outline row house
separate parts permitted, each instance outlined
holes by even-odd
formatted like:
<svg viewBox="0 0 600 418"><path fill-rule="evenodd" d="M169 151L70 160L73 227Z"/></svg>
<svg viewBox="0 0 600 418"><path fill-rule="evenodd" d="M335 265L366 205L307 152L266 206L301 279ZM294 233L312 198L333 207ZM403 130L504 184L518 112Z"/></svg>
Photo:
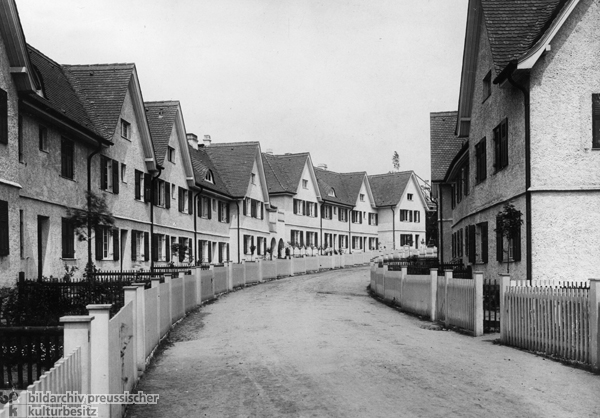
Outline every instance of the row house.
<svg viewBox="0 0 600 418"><path fill-rule="evenodd" d="M600 171L595 169L600 166L600 69L592 64L600 59L600 5L594 0L499 2L488 0L470 0L469 5L458 109L455 120L455 134L462 142L461 148L455 153L440 185L447 191L440 194L438 205L452 208L450 231L444 232L442 248L449 249L452 255L492 275L510 270L511 274L524 279L560 279L594 277L594 262L600 255L597 213L591 209L600 203ZM506 203L512 204L521 213L522 227L510 241L502 233L498 216ZM568 274L564 269L565 261L569 266Z"/></svg>
<svg viewBox="0 0 600 418"><path fill-rule="evenodd" d="M397 249L401 248L416 249L424 248L426 244L426 220L429 206L415 174L413 171L406 171L368 176L370 182L379 216L378 231L382 246L387 249Z"/></svg>

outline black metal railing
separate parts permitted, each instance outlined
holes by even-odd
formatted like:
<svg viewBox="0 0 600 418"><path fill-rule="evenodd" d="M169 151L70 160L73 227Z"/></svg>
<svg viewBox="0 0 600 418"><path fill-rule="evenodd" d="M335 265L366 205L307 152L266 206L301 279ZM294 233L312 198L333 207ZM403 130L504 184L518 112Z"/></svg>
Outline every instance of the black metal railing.
<svg viewBox="0 0 600 418"><path fill-rule="evenodd" d="M483 303L484 325L484 332L489 333L500 332L500 285L496 279L484 279L483 286Z"/></svg>

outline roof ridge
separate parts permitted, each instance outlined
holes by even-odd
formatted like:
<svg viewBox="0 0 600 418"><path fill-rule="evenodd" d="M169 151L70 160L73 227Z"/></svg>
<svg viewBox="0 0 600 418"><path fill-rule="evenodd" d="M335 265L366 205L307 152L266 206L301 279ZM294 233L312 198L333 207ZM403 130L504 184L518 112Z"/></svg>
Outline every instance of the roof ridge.
<svg viewBox="0 0 600 418"><path fill-rule="evenodd" d="M295 156L302 156L306 155L307 156L311 154L308 152L302 152L298 153L294 153L276 154L271 155L274 157L278 157Z"/></svg>
<svg viewBox="0 0 600 418"><path fill-rule="evenodd" d="M414 170L406 170L404 171L378 174L370 175L367 177L375 177L392 176L400 174L403 174L414 173Z"/></svg>
<svg viewBox="0 0 600 418"><path fill-rule="evenodd" d="M448 116L457 115L458 113L458 111L440 111L436 112L430 112L430 115L433 116Z"/></svg>
<svg viewBox="0 0 600 418"><path fill-rule="evenodd" d="M157 106L164 105L177 106L181 103L177 100L165 100L163 101L145 101L144 104L146 106Z"/></svg>
<svg viewBox="0 0 600 418"><path fill-rule="evenodd" d="M135 63L99 63L95 64L64 64L64 66L71 68L75 67L79 69L91 68L100 69L110 69L109 67L127 68L131 68L135 67Z"/></svg>
<svg viewBox="0 0 600 418"><path fill-rule="evenodd" d="M260 145L260 142L256 141L249 141L245 142L236 142L222 143L218 143L212 144L205 148L217 147L234 146L232 145L239 146L240 146Z"/></svg>

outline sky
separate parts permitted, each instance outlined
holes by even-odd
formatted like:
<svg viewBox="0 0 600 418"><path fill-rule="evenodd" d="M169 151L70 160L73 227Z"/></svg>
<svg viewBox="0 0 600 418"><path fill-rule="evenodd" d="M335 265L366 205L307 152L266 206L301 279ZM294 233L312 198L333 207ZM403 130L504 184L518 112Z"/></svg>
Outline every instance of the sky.
<svg viewBox="0 0 600 418"><path fill-rule="evenodd" d="M212 142L260 141L263 152L271 149L275 154L310 152L315 165L326 164L330 170L341 172L364 171L374 175L391 171L394 150L400 154L400 170L413 170L424 179L430 179L429 134L429 112L455 110L457 106L468 0L59 0L16 0L27 42L60 64L135 63L145 101L180 100L187 130L200 136L211 135Z"/></svg>

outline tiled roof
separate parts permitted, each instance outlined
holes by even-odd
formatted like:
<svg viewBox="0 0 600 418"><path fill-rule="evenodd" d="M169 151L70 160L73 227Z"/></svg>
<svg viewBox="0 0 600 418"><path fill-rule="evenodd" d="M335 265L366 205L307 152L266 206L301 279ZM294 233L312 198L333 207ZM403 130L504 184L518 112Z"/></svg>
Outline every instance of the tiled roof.
<svg viewBox="0 0 600 418"><path fill-rule="evenodd" d="M166 155L169 141L179 106L179 101L164 101L160 102L145 102L146 114L153 144L154 146L156 160L158 165L162 166Z"/></svg>
<svg viewBox="0 0 600 418"><path fill-rule="evenodd" d="M305 166L309 155L308 153L300 153L296 154L274 155L267 154L263 154L263 158L269 193L296 193Z"/></svg>
<svg viewBox="0 0 600 418"><path fill-rule="evenodd" d="M446 173L454 157L460 150L462 146L463 140L455 136L457 112L454 111L450 112L432 112L430 115L430 139L431 169L431 181L443 181Z"/></svg>
<svg viewBox="0 0 600 418"><path fill-rule="evenodd" d="M350 173L341 173L348 195L349 199L353 201L353 205L357 201L359 194L361 188L364 180L367 175L366 172L354 172Z"/></svg>
<svg viewBox="0 0 600 418"><path fill-rule="evenodd" d="M516 59L528 51L542 35L565 4L567 0L481 0L482 7L497 77L511 60Z"/></svg>
<svg viewBox="0 0 600 418"><path fill-rule="evenodd" d="M374 198L376 207L393 206L398 204L410 179L413 172L411 171L406 171L404 172L400 172L369 176L369 180Z"/></svg>
<svg viewBox="0 0 600 418"><path fill-rule="evenodd" d="M220 174L208 156L206 150L207 148L202 147L195 149L188 145L188 147L194 172L196 184L204 188L212 190L224 195L231 196ZM214 184L205 180L206 173L210 170L213 175Z"/></svg>
<svg viewBox="0 0 600 418"><path fill-rule="evenodd" d="M232 197L239 198L244 197L247 192L253 166L258 152L260 148L258 142L241 142L236 143L224 143L214 144L203 148L221 176L227 189Z"/></svg>
<svg viewBox="0 0 600 418"><path fill-rule="evenodd" d="M37 99L43 102L56 111L65 116L74 122L96 133L98 132L84 105L77 94L69 79L66 75L61 66L34 48L28 45L28 50L31 62L34 68L42 85L42 90L45 97Z"/></svg>
<svg viewBox="0 0 600 418"><path fill-rule="evenodd" d="M355 205L357 196L352 197L351 193L349 192L348 185L349 181L342 174L327 170L315 167L314 169L322 199L327 202L335 203L352 206ZM329 194L332 189L335 191L335 196L330 196Z"/></svg>
<svg viewBox="0 0 600 418"><path fill-rule="evenodd" d="M134 64L96 64L94 65L63 65L65 72L81 98L88 113L92 118L97 128L105 138L112 139L117 126L128 87L134 68Z"/></svg>

